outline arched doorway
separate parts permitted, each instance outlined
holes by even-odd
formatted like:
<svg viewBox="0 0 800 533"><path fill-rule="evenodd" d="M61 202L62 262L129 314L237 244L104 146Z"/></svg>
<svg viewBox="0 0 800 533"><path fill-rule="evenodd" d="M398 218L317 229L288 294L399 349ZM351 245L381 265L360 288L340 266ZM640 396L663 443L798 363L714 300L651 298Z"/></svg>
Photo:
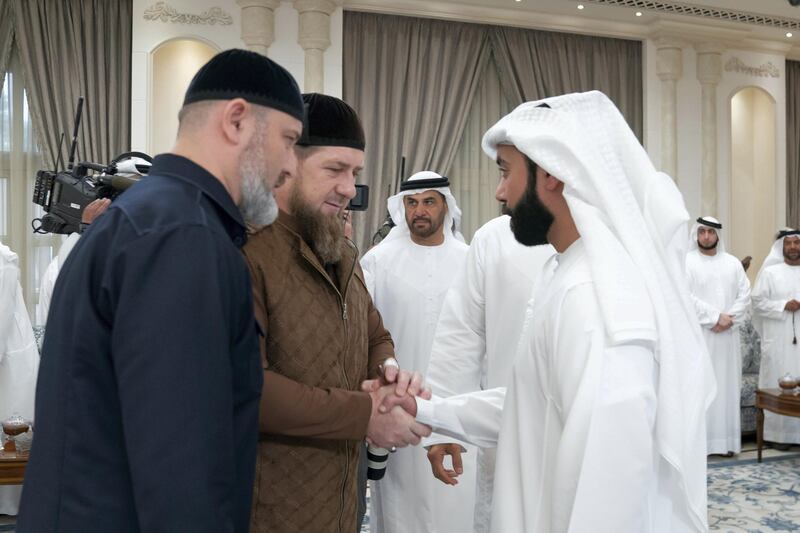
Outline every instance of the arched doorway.
<svg viewBox="0 0 800 533"><path fill-rule="evenodd" d="M203 41L193 38L180 38L163 42L151 52L151 97L148 148L149 153L154 155L171 149L176 138L178 123L177 117L188 85L197 70L219 51L218 49Z"/></svg>
<svg viewBox="0 0 800 533"><path fill-rule="evenodd" d="M737 91L731 98L731 204L728 239L729 252L740 258L750 255L753 259L748 275L752 283L764 259L768 253L775 234L777 173L776 128L776 107L774 99L764 90L756 87L747 87Z"/></svg>

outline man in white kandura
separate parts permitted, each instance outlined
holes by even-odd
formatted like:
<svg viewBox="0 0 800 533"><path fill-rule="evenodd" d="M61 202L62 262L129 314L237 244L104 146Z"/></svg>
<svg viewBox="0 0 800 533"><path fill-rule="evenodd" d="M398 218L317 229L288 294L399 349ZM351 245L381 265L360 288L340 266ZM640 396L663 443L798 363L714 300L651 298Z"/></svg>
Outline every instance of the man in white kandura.
<svg viewBox="0 0 800 533"><path fill-rule="evenodd" d="M0 422L17 413L27 420L33 420L35 390L39 364L39 355L19 280L20 272L17 255L0 242ZM0 515L17 515L22 486L0 486ZM2 449L3 435L0 429L0 449Z"/></svg>
<svg viewBox="0 0 800 533"><path fill-rule="evenodd" d="M424 371L427 367L436 326L445 295L455 273L462 268L468 248L457 236L461 213L450 190L448 179L430 171L416 173L400 185L400 192L388 199L388 209L396 225L384 240L365 254L361 262L375 305L382 315L385 327L391 332L398 359L407 370ZM468 480L456 487L445 486L432 478L424 450L417 448L399 449L389 457L384 479L372 482L370 524L372 533L460 533L471 531L474 501L475 453L471 450L470 474L463 476Z"/></svg>
<svg viewBox="0 0 800 533"><path fill-rule="evenodd" d="M753 319L754 326L761 336L762 358L759 375L759 388L776 388L781 377L787 373L794 377L800 375L800 345L797 340L797 333L800 328L800 317L797 312L800 308L800 230L786 230L780 232L756 279L752 297ZM800 419L766 412L764 424L764 440L786 445L800 442Z"/></svg>
<svg viewBox="0 0 800 533"><path fill-rule="evenodd" d="M686 267L690 290L717 382L717 394L707 413L707 453L732 456L741 452L741 414L740 407L742 367L739 336L739 326L747 319L750 302L750 284L740 261L735 257L725 252L721 223L715 218L707 216L697 219L690 232L689 251L686 258Z"/></svg>
<svg viewBox="0 0 800 533"><path fill-rule="evenodd" d="M517 240L530 246L550 242L559 253L544 268L552 274L534 290L531 324L523 334L508 390L493 389L431 401L400 399L401 404L434 429L483 446L498 445L490 531L494 533L655 533L701 532L707 530L705 412L715 393L713 373L687 286L684 269L688 215L681 196L672 179L656 170L618 110L604 94L595 91L522 104L492 127L483 138L483 149L500 164L507 196L525 194L511 218Z"/></svg>
<svg viewBox="0 0 800 533"><path fill-rule="evenodd" d="M551 245L524 246L515 239L510 226L510 216L504 215L489 221L474 234L464 267L451 285L444 302L435 335L426 377L427 384L437 396L445 397L488 388L505 387L510 383L512 364L521 333L526 307L530 299L534 284L541 274L544 264L555 252ZM477 475L474 520L474 532L479 533L489 532L496 448L477 448ZM463 468L461 461L461 444L446 436L434 434L422 442L429 448L428 457L435 477L446 484L457 484ZM502 209L509 214L516 205L516 199L509 198ZM443 461L446 455L452 456L452 468L448 469Z"/></svg>

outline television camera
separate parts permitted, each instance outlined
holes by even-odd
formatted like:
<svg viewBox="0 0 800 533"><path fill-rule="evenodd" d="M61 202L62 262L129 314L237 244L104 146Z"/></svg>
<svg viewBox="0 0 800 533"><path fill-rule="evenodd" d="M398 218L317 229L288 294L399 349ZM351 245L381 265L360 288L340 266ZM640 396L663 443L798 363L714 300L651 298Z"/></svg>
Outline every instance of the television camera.
<svg viewBox="0 0 800 533"><path fill-rule="evenodd" d="M104 198L115 199L148 172L152 158L142 152L126 152L116 157L107 165L88 162L81 162L74 164L78 133L84 97L79 97L67 169L59 172L61 147L64 137L62 133L59 148L59 158L54 163L54 170L38 170L36 177L33 194L33 202L44 209L45 215L32 221L32 226L35 233L48 233L67 234L80 231L81 216L85 207L96 199Z"/></svg>

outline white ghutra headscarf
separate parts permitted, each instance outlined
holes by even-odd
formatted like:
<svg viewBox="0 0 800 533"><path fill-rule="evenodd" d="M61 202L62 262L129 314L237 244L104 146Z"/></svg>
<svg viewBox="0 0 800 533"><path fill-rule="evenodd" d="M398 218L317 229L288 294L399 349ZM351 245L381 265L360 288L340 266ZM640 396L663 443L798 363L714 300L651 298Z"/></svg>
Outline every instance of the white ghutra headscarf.
<svg viewBox="0 0 800 533"><path fill-rule="evenodd" d="M705 410L717 392L710 362L690 297L685 272L686 240L689 218L681 194L670 177L658 171L614 104L602 93L596 91L544 99L520 105L486 132L482 149L494 159L498 145L509 143L564 184L563 193L585 247L607 333L612 344L643 341L653 343L659 369L656 438L659 453L673 469L674 492L684 495L685 510L697 531L707 531L706 450Z"/></svg>

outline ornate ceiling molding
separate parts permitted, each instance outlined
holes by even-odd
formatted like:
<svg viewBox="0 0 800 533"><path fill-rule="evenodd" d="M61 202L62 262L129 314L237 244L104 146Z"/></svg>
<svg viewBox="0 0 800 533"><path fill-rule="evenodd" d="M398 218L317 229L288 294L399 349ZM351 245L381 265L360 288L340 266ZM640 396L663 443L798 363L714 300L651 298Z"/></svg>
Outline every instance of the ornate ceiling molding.
<svg viewBox="0 0 800 533"><path fill-rule="evenodd" d="M159 1L154 4L146 8L143 15L144 20L176 23L180 24L209 25L233 25L233 19L231 15L219 7L213 7L199 14L185 13L181 13L175 8L171 6L164 1Z"/></svg>
<svg viewBox="0 0 800 533"><path fill-rule="evenodd" d="M665 14L680 15L761 26L800 31L800 19L775 16L723 8L718 8L668 0L583 0L589 3L646 10Z"/></svg>

